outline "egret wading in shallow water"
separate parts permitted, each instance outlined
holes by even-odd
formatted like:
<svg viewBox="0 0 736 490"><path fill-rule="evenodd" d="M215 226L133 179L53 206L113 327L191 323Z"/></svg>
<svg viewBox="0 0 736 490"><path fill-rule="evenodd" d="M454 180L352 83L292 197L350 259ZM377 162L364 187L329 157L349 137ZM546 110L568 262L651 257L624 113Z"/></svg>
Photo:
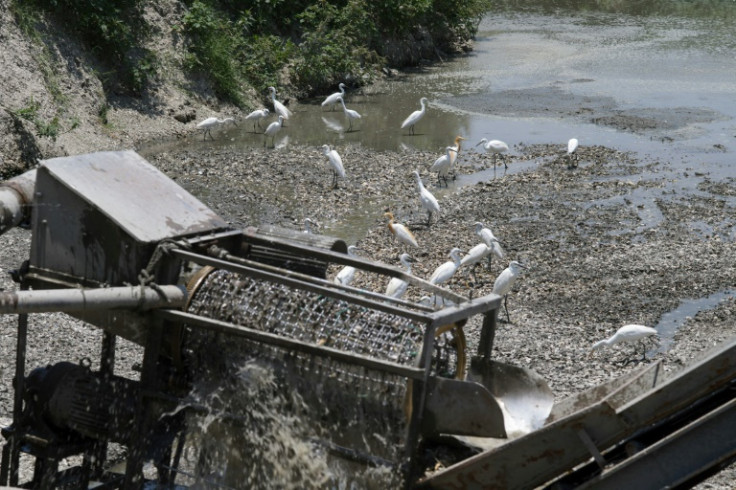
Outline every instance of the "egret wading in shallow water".
<svg viewBox="0 0 736 490"><path fill-rule="evenodd" d="M321 103L321 107L331 106L331 110L333 111L335 110L335 106L339 101L340 98L344 97L345 91L345 84L341 82L338 86L339 92L334 93L330 95Z"/></svg>
<svg viewBox="0 0 736 490"><path fill-rule="evenodd" d="M509 149L508 145L504 142L499 140L489 140L483 137L476 146L482 145L486 152L491 152L493 156L494 175L495 177L495 172L497 159L500 155L508 151ZM508 168L507 164L504 157L503 162L506 170Z"/></svg>
<svg viewBox="0 0 736 490"><path fill-rule="evenodd" d="M491 254L488 255L489 263L489 267L492 263L492 257L495 256L499 259L503 259L504 253L499 241L494 235L490 229L486 227L482 222L474 222L475 233L491 250Z"/></svg>
<svg viewBox="0 0 736 490"><path fill-rule="evenodd" d="M577 156L576 151L579 145L578 139L572 137L568 142L567 148L567 152L568 168L577 167ZM572 164L574 160L574 165Z"/></svg>
<svg viewBox="0 0 736 490"><path fill-rule="evenodd" d="M445 149L445 154L438 158L433 164L430 168L431 172L437 172L438 186L440 182L443 179L447 187L447 176L451 166L450 164L451 160L451 152L455 149L451 146L447 146Z"/></svg>
<svg viewBox="0 0 736 490"><path fill-rule="evenodd" d="M422 206L428 213L428 217L427 226L429 226L431 222L432 213L440 214L440 207L437 200L433 194L428 190L424 186L418 171L413 172L416 178L420 201Z"/></svg>
<svg viewBox="0 0 736 490"><path fill-rule="evenodd" d="M212 140L214 139L211 133L212 128L221 125L225 124L230 122L237 126L234 118L230 117L222 119L214 117L210 117L196 124L196 128L203 130L203 140L206 140L208 133Z"/></svg>
<svg viewBox="0 0 736 490"><path fill-rule="evenodd" d="M594 343L591 348L591 352L605 347L609 347L621 343L634 343L652 336L658 335L657 330L651 327L635 324L627 324L618 329L614 335L606 339ZM645 346L642 360L646 360L646 346Z"/></svg>
<svg viewBox="0 0 736 490"><path fill-rule="evenodd" d="M325 144L322 147L323 154L327 157L328 161L333 173L333 189L338 187L338 177L343 178L345 177L345 172L341 158L337 151L330 148L330 146Z"/></svg>
<svg viewBox="0 0 736 490"><path fill-rule="evenodd" d="M385 291L385 295L397 299L401 298L405 293L408 288L408 284L409 283L398 277L393 277L388 283ZM411 268L413 259L408 253L402 253L399 258L399 261L405 266L407 274L411 274Z"/></svg>
<svg viewBox="0 0 736 490"><path fill-rule="evenodd" d="M264 132L265 137L264 142L265 147L268 137L272 137L272 146L275 146L275 135L281 130L283 123L283 116L279 114L278 120L269 124L269 125Z"/></svg>
<svg viewBox="0 0 736 490"><path fill-rule="evenodd" d="M269 92L270 90L273 106L274 104L274 109L276 113L283 117L284 120L288 120L293 113L282 103L276 99L276 89L273 87L268 87Z"/></svg>
<svg viewBox="0 0 736 490"><path fill-rule="evenodd" d="M461 142L466 139L458 135L454 141L453 149L450 155L450 168L453 172L453 180L454 178L454 166L456 162L460 152L461 148Z"/></svg>
<svg viewBox="0 0 736 490"><path fill-rule="evenodd" d="M426 104L428 103L428 99L425 97L420 98L421 109L413 112L403 121L401 125L401 129L410 128L412 136L414 133L414 128L415 124L421 120L424 116L426 112Z"/></svg>
<svg viewBox="0 0 736 490"><path fill-rule="evenodd" d="M262 108L264 109L255 110L248 114L245 118L246 121L254 121L254 134L256 131L256 125L260 126L260 120L266 118L271 112L266 108Z"/></svg>
<svg viewBox="0 0 736 490"><path fill-rule="evenodd" d="M394 223L394 215L390 212L385 212L384 217L389 217L388 227L390 231L398 241L406 245L410 245L414 247L419 247L416 239L412 233L405 225L398 223Z"/></svg>
<svg viewBox="0 0 736 490"><path fill-rule="evenodd" d="M344 286L348 286L353 280L355 276L356 272L355 267L349 266L345 266L337 274L334 279L334 284L339 284ZM348 255L353 257L357 255L356 252L359 250L355 245L349 246L347 251Z"/></svg>
<svg viewBox="0 0 736 490"><path fill-rule="evenodd" d="M338 97L338 101L342 104L344 114L345 114L349 121L349 125L348 132L352 131L352 123L354 119L359 119L362 117L357 111L349 109L345 106L345 103L342 97Z"/></svg>
<svg viewBox="0 0 736 490"><path fill-rule="evenodd" d="M510 323L510 317L507 305L507 297L517 279L521 275L522 269L526 269L526 266L517 261L511 261L508 267L496 278L492 292L504 297L504 307L507 317L507 322Z"/></svg>

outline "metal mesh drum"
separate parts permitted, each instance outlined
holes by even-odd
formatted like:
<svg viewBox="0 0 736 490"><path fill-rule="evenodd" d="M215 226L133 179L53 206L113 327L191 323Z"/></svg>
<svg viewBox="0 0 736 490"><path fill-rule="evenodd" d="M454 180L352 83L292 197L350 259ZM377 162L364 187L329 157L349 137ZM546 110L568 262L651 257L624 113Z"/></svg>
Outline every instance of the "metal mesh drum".
<svg viewBox="0 0 736 490"><path fill-rule="evenodd" d="M408 395L410 383L404 377L332 358L316 356L279 347L192 328L187 334L186 350L195 376L214 376L221 380L237 372L240 366L255 359L266 363L278 373L286 389L297 391L311 411L312 418L319 421L323 437L328 430L331 442L350 447L358 446L374 455L392 447L401 447L411 407ZM362 356L415 367L421 352L425 327L421 321L315 292L227 271L205 268L193 281L189 313L246 327L310 344L319 345ZM448 377L463 375L465 342L460 328L441 332L435 343L432 365L433 374Z"/></svg>

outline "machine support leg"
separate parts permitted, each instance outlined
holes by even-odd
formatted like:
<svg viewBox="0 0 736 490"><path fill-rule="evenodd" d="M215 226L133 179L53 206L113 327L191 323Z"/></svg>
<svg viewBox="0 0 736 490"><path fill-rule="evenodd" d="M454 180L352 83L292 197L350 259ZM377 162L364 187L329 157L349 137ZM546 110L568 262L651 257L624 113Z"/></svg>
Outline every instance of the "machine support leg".
<svg viewBox="0 0 736 490"><path fill-rule="evenodd" d="M114 375L116 340L116 336L104 330L103 334L100 364L100 372L103 376L103 380L107 381ZM104 440L100 440L95 445L91 452L90 457L85 457L85 464L88 468L91 476L97 478L103 473L103 468L106 458L108 443Z"/></svg>
<svg viewBox="0 0 736 490"><path fill-rule="evenodd" d="M136 411L136 424L138 437L130 441L130 451L127 462L124 484L124 489L141 489L144 483L143 474L144 459L146 450L150 442L150 415L147 408L148 404L145 401L146 393L156 391L157 368L162 340L163 328L161 321L156 321L149 331L144 352L143 367L141 375L141 389L138 397Z"/></svg>
<svg viewBox="0 0 736 490"><path fill-rule="evenodd" d="M485 313L483 321L480 339L478 347L478 356L482 357L485 360L490 360L493 345L495 337L498 310L494 309Z"/></svg>
<svg viewBox="0 0 736 490"><path fill-rule="evenodd" d="M28 322L28 314L18 314L18 324L16 354L15 379L15 393L13 413L13 432L9 438L7 445L3 448L2 463L2 475L0 475L0 483L12 486L18 486L19 480L20 441L18 439L19 429L23 407L23 400L25 376L26 348L27 344Z"/></svg>

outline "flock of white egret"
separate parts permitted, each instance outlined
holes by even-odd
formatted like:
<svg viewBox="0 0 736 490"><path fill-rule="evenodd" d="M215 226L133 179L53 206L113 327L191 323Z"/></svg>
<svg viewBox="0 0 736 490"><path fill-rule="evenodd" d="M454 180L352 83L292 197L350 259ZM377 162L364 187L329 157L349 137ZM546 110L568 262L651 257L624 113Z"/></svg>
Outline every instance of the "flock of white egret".
<svg viewBox="0 0 736 490"><path fill-rule="evenodd" d="M446 283L463 267L472 268L473 284L478 284L475 269L487 257L490 265L493 256L503 260L504 253L500 243L489 228L479 221L472 226L482 242L472 248L463 257L463 251L455 246L449 253L450 260L437 267L428 280L432 284L438 285ZM656 329L641 325L623 325L612 337L593 344L591 351L625 342L635 342L648 337L657 335ZM508 267L501 272L494 282L493 292L504 298L504 308L506 312L506 321L511 323L507 306L508 294L526 266L518 261L510 261ZM457 136L453 145L445 147L445 151L430 167L430 171L437 174L438 183L447 181L461 150L462 136ZM292 112L276 98L277 90L273 87L269 87L270 96L277 120L269 124L264 131L264 147L269 138L273 144L276 135L284 126L284 122L292 116ZM432 216L440 213L439 201L424 185L418 171L414 171L420 205L428 213L427 226L431 225ZM349 123L348 131L353 131L353 123L362 117L357 111L347 108L345 102L345 84L340 82L338 91L325 98L321 105L335 110L336 104L340 104ZM387 211L388 229L398 242L407 247L420 247L415 236L406 225L396 222L392 213ZM333 189L338 187L338 178L345 178L345 169L340 154L325 143L321 148L333 173ZM492 155L495 173L498 157L503 159L504 167L509 168L504 156L509 150L509 146L501 140L483 138L476 144ZM415 127L426 115L428 103L427 97L420 97L420 110L413 111L402 123L400 129L409 129L414 136ZM208 135L213 139L211 132L213 128L229 123L237 124L233 117L223 118L210 117L197 124L197 128L202 130L205 141ZM385 293L388 297L401 298L408 288L407 282L399 278L392 278L386 286ZM334 282L345 286L350 285L356 274L356 269L350 265L340 270L334 278ZM254 132L271 113L266 107L247 114L245 120L253 123ZM575 137L568 140L566 156L569 168L576 167L579 142ZM413 259L409 253L402 253L398 259L410 275ZM305 221L305 232L311 233L311 226L317 225L308 217ZM354 256L359 249L352 244L348 249L348 254ZM435 298L434 305L443 304Z"/></svg>

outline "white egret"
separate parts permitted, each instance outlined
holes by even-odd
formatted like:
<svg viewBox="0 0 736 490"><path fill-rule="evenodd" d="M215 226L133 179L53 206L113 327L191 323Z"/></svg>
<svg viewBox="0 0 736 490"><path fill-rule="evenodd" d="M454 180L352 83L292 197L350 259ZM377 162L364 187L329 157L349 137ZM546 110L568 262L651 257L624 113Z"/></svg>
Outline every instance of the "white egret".
<svg viewBox="0 0 736 490"><path fill-rule="evenodd" d="M591 348L591 352L604 347L609 347L621 343L631 343L639 341L654 335L658 335L657 330L651 327L635 324L628 324L619 328L614 335L606 339L594 343ZM644 352L644 359L646 359L646 349Z"/></svg>
<svg viewBox="0 0 736 490"><path fill-rule="evenodd" d="M272 137L272 144L276 143L275 142L275 136L282 128L284 116L279 115L278 120L269 124L269 125L264 132L265 137L264 142L265 147L268 137Z"/></svg>
<svg viewBox="0 0 736 490"><path fill-rule="evenodd" d="M478 283L475 271L477 265L486 257L492 253L492 248L484 243L480 243L470 249L466 255L461 260L460 266L472 266L472 272L474 285Z"/></svg>
<svg viewBox="0 0 736 490"><path fill-rule="evenodd" d="M388 284L385 291L385 295L397 299L401 298L405 293L408 288L408 283L399 277L393 277ZM412 261L413 261L412 257L406 253L402 253L399 258L400 262L406 267L407 274L411 274Z"/></svg>
<svg viewBox="0 0 736 490"><path fill-rule="evenodd" d="M334 284L339 284L344 286L348 286L352 281L355 277L356 271L355 267L349 266L345 266L337 274L334 279ZM356 256L357 247L353 245L348 247L347 252L349 256Z"/></svg>
<svg viewBox="0 0 736 490"><path fill-rule="evenodd" d="M357 111L349 109L345 106L345 103L342 97L338 97L338 100L342 105L344 113L349 121L349 125L348 132L352 130L352 123L353 119L359 119L362 117Z"/></svg>
<svg viewBox="0 0 736 490"><path fill-rule="evenodd" d="M517 261L511 261L506 269L496 278L492 292L504 297L504 309L506 310L507 322L510 323L510 317L507 306L507 300L508 294L511 290L514 284L523 270L527 267Z"/></svg>
<svg viewBox="0 0 736 490"><path fill-rule="evenodd" d="M271 94L272 102L273 103L275 112L282 116L284 120L288 120L293 113L282 103L276 99L276 89L273 87L267 87Z"/></svg>
<svg viewBox="0 0 736 490"><path fill-rule="evenodd" d="M460 248L454 247L449 254L451 260L444 263L435 269L429 280L430 284L438 285L447 282L454 274L461 265L461 256L462 252Z"/></svg>
<svg viewBox="0 0 736 490"><path fill-rule="evenodd" d="M319 228L319 224L314 221L310 218L305 218L304 223L304 233L308 234L312 234L313 232L311 227L313 226L317 228Z"/></svg>
<svg viewBox="0 0 736 490"><path fill-rule="evenodd" d="M256 125L260 126L260 120L266 118L271 112L266 108L254 110L245 117L245 121L254 121L254 134L256 131Z"/></svg>
<svg viewBox="0 0 736 490"><path fill-rule="evenodd" d="M415 170L414 174L416 178L420 201L422 206L428 213L427 227L430 225L431 219L433 213L440 214L440 207L438 202L434 195L430 191L426 189L422 182L419 172Z"/></svg>
<svg viewBox="0 0 736 490"><path fill-rule="evenodd" d="M508 145L504 142L499 140L489 140L483 137L476 146L482 145L486 152L492 152L493 156L494 174L495 170L498 156L508 151L509 149ZM506 170L508 167L504 158L503 162Z"/></svg>
<svg viewBox="0 0 736 490"><path fill-rule="evenodd" d="M402 122L401 127L403 129L410 127L412 136L414 134L414 127L417 122L422 119L426 112L425 104L427 104L429 100L425 97L420 98L421 109L413 112Z"/></svg>
<svg viewBox="0 0 736 490"><path fill-rule="evenodd" d="M504 253L499 241L494 235L492 231L481 222L475 222L474 225L475 229L475 233L491 250L491 254L488 255L489 261L489 266L493 256L495 256L499 259L503 259Z"/></svg>
<svg viewBox="0 0 736 490"><path fill-rule="evenodd" d="M209 133L211 139L214 139L211 133L212 128L221 125L231 122L236 125L237 125L234 118L230 117L222 119L214 117L209 117L202 121L197 124L196 127L203 130L204 141Z"/></svg>
<svg viewBox="0 0 736 490"><path fill-rule="evenodd" d="M567 153L568 167L573 168L573 160L575 163L574 167L577 167L577 156L576 151L579 145L578 139L572 137L568 142L567 149Z"/></svg>
<svg viewBox="0 0 736 490"><path fill-rule="evenodd" d="M453 170L461 149L461 142L466 139L458 135L454 141L453 150L450 155L450 169Z"/></svg>
<svg viewBox="0 0 736 490"><path fill-rule="evenodd" d="M337 188L337 182L338 177L343 178L345 177L345 172L341 157L336 150L330 148L330 146L325 144L322 147L323 154L327 157L329 165L331 166L333 173L333 188Z"/></svg>
<svg viewBox="0 0 736 490"><path fill-rule="evenodd" d="M416 239L412 233L405 225L398 223L394 223L394 217L391 212L387 212L383 215L389 218L388 227L390 231L394 236L400 242L406 245L410 245L415 247L419 247Z"/></svg>
<svg viewBox="0 0 736 490"><path fill-rule="evenodd" d="M339 92L334 93L328 96L321 104L321 107L332 106L331 110L334 111L335 107L339 100L337 99L344 97L345 91L345 84L341 82L338 86L339 88Z"/></svg>
<svg viewBox="0 0 736 490"><path fill-rule="evenodd" d="M447 146L445 149L446 153L437 159L430 168L430 171L437 172L438 185L441 179L445 181L445 185L447 185L447 175L450 169L451 153L454 149L452 146Z"/></svg>

